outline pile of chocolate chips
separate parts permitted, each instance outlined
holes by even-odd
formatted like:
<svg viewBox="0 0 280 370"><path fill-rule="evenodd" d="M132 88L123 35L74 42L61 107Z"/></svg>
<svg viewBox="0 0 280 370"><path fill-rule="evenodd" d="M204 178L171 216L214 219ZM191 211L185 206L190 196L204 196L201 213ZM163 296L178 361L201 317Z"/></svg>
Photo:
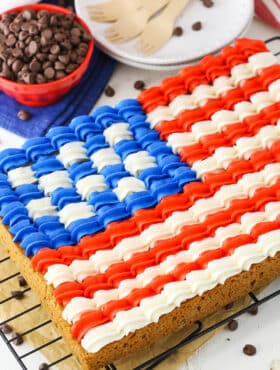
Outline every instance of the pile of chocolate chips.
<svg viewBox="0 0 280 370"><path fill-rule="evenodd" d="M3 14L0 24L0 75L5 78L17 82L29 84L39 84L54 81L64 77L72 72L83 62L88 50L88 46L91 36L84 28L75 21L72 14L64 15L42 10L37 12L31 9L27 9L19 13Z"/></svg>

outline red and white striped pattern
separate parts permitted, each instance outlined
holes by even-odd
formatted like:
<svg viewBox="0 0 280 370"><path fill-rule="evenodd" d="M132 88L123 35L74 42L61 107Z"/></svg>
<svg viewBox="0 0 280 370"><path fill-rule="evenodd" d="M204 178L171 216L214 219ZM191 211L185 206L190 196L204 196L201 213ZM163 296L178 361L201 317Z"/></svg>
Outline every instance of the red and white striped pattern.
<svg viewBox="0 0 280 370"><path fill-rule="evenodd" d="M155 128L168 143L174 152L190 165L204 182L186 185L179 201L171 205L174 195L160 203L161 214L144 227L120 232L122 225L134 224L138 217L119 223L117 236L113 235L114 226L96 236L87 237L76 246L54 251L41 251L33 260L33 267L44 272L47 282L54 285L56 300L65 306L63 316L72 326L72 334L82 341L83 347L90 352L96 352L104 346L152 322L157 322L160 316L171 311L185 300L213 288L230 277L250 268L252 264L260 262L280 251L280 70L271 54L261 49L249 55L245 62L243 53L228 75L216 77L207 86L206 81L187 92L173 87L174 94L160 89L148 91L141 101L147 111L151 129ZM151 95L156 97L154 101L144 100ZM252 50L249 41L244 49Z"/></svg>

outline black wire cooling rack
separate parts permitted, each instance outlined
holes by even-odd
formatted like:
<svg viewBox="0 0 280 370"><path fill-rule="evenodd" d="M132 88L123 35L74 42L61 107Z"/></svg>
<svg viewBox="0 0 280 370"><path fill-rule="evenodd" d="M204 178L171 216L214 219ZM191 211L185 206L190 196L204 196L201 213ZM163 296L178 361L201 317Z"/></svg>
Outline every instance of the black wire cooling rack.
<svg viewBox="0 0 280 370"><path fill-rule="evenodd" d="M252 303L235 313L209 327L205 328L200 320L195 323L195 328L192 333L179 342L179 343L158 355L152 358L133 369L134 370L151 370L179 349L193 341L211 332L243 314L271 300L280 295L280 289L279 289L259 299L255 293L251 292L248 295ZM26 315L32 315L32 312L39 309L42 305L36 304L1 322L0 323L0 335L10 351L18 363L21 369L28 370L25 360L37 352L63 339L59 336L31 350L24 353L19 353L13 344L19 337L15 336L11 337L3 332L3 326L10 323L17 318L24 317ZM280 36L276 36L266 40L266 43L269 44L275 55L280 55ZM23 337L51 323L51 320L47 320L37 325L32 327L25 331L18 334L18 336ZM73 354L69 353L47 364L45 367L51 369L56 365L70 358ZM5 277L0 280L0 288L3 283L20 276L20 272L17 272ZM0 302L0 306L16 298L12 295ZM118 370L114 364L106 365L106 370ZM8 256L0 260L0 265L10 260ZM24 293L29 292L31 288L27 288L21 291Z"/></svg>

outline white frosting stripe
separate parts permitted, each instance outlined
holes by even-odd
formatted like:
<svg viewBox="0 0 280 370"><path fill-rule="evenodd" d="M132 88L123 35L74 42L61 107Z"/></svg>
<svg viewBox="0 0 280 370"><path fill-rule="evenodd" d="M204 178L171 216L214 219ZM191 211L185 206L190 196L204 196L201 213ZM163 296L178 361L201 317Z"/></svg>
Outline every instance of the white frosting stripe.
<svg viewBox="0 0 280 370"><path fill-rule="evenodd" d="M206 216L228 208L232 199L239 199L251 197L256 189L262 187L267 187L273 185L280 176L280 163L273 163L268 165L261 171L243 175L236 184L222 186L212 197L198 200L186 211L175 212L162 223L152 225L145 230L139 235L123 239L112 249L108 250L100 250L90 257L91 269L90 276L93 273L104 272L113 263L120 262L124 260L128 260L134 253L149 250L155 241L170 238L179 235L180 231L183 226L203 222ZM83 272L83 277L88 276L86 271L83 270L83 263L82 261L78 270L76 264L74 269L71 265L62 268L61 273L57 273L58 269L57 265L49 266L47 274L45 276L48 283L57 286L63 281L63 277L68 281L81 280L81 272Z"/></svg>
<svg viewBox="0 0 280 370"><path fill-rule="evenodd" d="M19 167L12 170L8 171L7 176L8 174L8 179L11 184L12 188L15 188L21 185L28 184L32 184L37 182L37 178L35 177L35 173L32 171L31 166L26 166L24 167Z"/></svg>
<svg viewBox="0 0 280 370"><path fill-rule="evenodd" d="M160 122L164 120L174 120L178 114L183 111L197 108L204 105L208 99L216 98L227 91L238 87L241 81L258 76L263 68L265 68L277 63L277 58L270 52L261 52L253 55L249 58L247 63L237 65L232 68L230 77L224 76L216 78L212 85L200 85L194 89L192 94L178 96L167 106L160 106L148 114L148 121L150 125L152 129Z"/></svg>
<svg viewBox="0 0 280 370"><path fill-rule="evenodd" d="M45 216L55 215L57 214L57 210L55 206L51 204L51 200L48 196L44 198L30 200L26 206L26 207L28 211L28 215L35 220L40 217Z"/></svg>
<svg viewBox="0 0 280 370"><path fill-rule="evenodd" d="M134 177L124 177L119 180L116 188L113 190L116 194L119 200L122 201L131 194L137 192L139 192L147 190L145 186L144 182Z"/></svg>
<svg viewBox="0 0 280 370"><path fill-rule="evenodd" d="M261 262L268 257L273 257L280 249L279 239L280 237L280 230L275 230L264 234L260 235L256 243L244 245L237 248L232 255L209 262L207 266L204 270L193 271L186 275L186 280L174 282L166 284L160 294L144 299L141 301L139 306L126 311L120 311L111 322L99 326L88 331L82 340L81 344L86 351L93 353L98 351L107 344L153 322L157 322L162 315L170 312L187 299L200 295L213 288L220 283L223 284L226 279L243 271L248 271L253 264Z"/></svg>
<svg viewBox="0 0 280 370"><path fill-rule="evenodd" d="M49 174L41 176L39 179L39 186L38 184L39 189L43 190L46 196L50 196L52 192L58 188L71 188L72 186L72 182L68 175L68 173L65 169L60 171L55 171Z"/></svg>
<svg viewBox="0 0 280 370"><path fill-rule="evenodd" d="M115 123L117 124L113 124L106 129L105 129L103 133L107 142L108 142L111 147L112 147L120 141L125 140L132 140L133 138L132 134L129 129L129 124L127 123Z"/></svg>
<svg viewBox="0 0 280 370"><path fill-rule="evenodd" d="M78 203L71 203L67 205L58 212L58 214L60 221L64 224L66 228L73 222L80 219L84 219L89 218L94 216L95 214L93 211L93 207L85 202L80 202Z"/></svg>
<svg viewBox="0 0 280 370"><path fill-rule="evenodd" d="M57 154L57 159L61 161L63 164L65 168L67 168L73 164L76 163L84 162L84 161L88 160L87 153L86 155L86 150L83 145L84 145L84 143L79 141L72 141L60 147L59 152L58 156Z"/></svg>
<svg viewBox="0 0 280 370"><path fill-rule="evenodd" d="M100 175L91 175L83 178L76 183L76 188L78 193L81 194L83 200L88 200L91 193L94 192L100 192L104 191L109 188L108 187L105 181L105 180L104 176Z"/></svg>

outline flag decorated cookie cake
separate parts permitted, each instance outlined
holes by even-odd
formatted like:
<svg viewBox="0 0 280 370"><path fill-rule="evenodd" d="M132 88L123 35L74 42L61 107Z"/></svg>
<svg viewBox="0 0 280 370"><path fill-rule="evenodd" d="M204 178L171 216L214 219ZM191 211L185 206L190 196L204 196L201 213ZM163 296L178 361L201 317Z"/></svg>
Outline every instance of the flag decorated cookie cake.
<svg viewBox="0 0 280 370"><path fill-rule="evenodd" d="M77 117L67 126L52 128L45 137L30 139L19 149L6 149L0 153L0 200L2 223L1 238L13 259L17 262L30 285L37 293L47 310L85 369L94 369L148 346L159 338L201 318L250 291L263 285L280 275L280 64L261 40L238 39L232 46L225 47L218 56L208 55L195 66L186 67L175 76L164 79L161 83L142 92L137 99L124 99L114 107L104 106L95 109L91 115Z"/></svg>

